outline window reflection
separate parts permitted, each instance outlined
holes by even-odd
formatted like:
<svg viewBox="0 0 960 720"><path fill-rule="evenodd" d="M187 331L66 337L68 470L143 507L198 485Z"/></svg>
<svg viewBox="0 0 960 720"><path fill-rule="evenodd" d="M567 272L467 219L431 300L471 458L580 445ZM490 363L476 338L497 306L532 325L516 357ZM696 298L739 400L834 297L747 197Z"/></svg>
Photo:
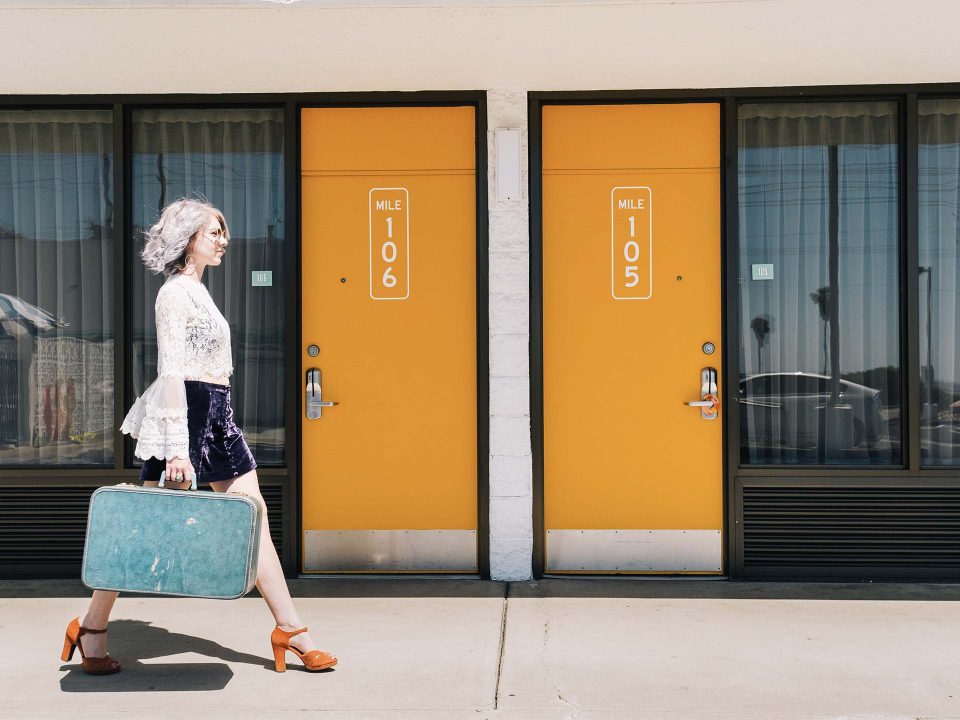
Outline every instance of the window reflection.
<svg viewBox="0 0 960 720"><path fill-rule="evenodd" d="M108 465L113 463L114 412L113 311L114 267L112 112L92 110L0 111L0 466L39 464Z"/></svg>
<svg viewBox="0 0 960 720"><path fill-rule="evenodd" d="M919 295L921 390L921 463L929 465L960 465L960 356L957 345L960 334L960 289L957 282L960 275L960 220L960 100L924 100L919 103L918 189L919 193Z"/></svg>
<svg viewBox="0 0 960 720"><path fill-rule="evenodd" d="M896 464L900 462L899 284L897 266L898 228L898 162L896 104L891 102L769 103L742 105L739 114L740 378L738 389L742 464Z"/></svg>
<svg viewBox="0 0 960 720"><path fill-rule="evenodd" d="M130 272L132 287L132 345L131 364L133 391L127 406L156 376L156 341L154 301L163 278L146 271L137 254L143 243L143 231L154 223L165 205L181 196L199 196L223 210L232 236L224 264L205 273L203 280L231 327L234 374L231 378L234 415L259 465L279 465L284 463L284 255L283 112L276 109L164 109L133 112L132 196L133 200L133 248ZM272 270L273 286L251 287L251 273L255 270Z"/></svg>

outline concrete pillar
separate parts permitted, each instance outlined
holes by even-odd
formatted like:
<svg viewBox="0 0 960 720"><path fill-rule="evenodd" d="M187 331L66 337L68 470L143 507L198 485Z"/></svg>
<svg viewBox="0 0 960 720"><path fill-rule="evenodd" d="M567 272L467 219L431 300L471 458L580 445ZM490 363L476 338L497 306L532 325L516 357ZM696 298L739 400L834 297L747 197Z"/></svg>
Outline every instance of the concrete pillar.
<svg viewBox="0 0 960 720"><path fill-rule="evenodd" d="M530 430L529 313L529 238L527 185L527 99L525 90L492 90L487 93L489 222L490 408L490 553L491 575L494 580L525 580L532 578L532 460ZM523 197L513 200L497 200L494 130L505 127L522 129L522 177Z"/></svg>

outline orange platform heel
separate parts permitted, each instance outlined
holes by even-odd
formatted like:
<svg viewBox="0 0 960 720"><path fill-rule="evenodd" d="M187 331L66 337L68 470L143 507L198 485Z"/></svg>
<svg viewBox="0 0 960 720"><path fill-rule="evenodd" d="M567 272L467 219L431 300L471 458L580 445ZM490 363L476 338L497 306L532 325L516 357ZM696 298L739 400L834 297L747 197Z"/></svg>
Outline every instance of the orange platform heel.
<svg viewBox="0 0 960 720"><path fill-rule="evenodd" d="M304 653L289 644L289 640L294 636L308 631L307 627L288 632L284 630L278 624L273 631L271 637L271 642L274 654L276 672L284 672L286 668L285 654L289 650L299 657L308 671L318 671L335 666L338 661L336 657L328 653L318 650L314 650Z"/></svg>
<svg viewBox="0 0 960 720"><path fill-rule="evenodd" d="M81 627L79 617L73 619L67 626L61 660L65 662L72 660L75 649L79 648L82 660L81 666L86 673L94 675L102 675L116 673L121 669L121 665L108 654L101 657L86 657L80 639L84 635L105 633L107 629L95 630Z"/></svg>

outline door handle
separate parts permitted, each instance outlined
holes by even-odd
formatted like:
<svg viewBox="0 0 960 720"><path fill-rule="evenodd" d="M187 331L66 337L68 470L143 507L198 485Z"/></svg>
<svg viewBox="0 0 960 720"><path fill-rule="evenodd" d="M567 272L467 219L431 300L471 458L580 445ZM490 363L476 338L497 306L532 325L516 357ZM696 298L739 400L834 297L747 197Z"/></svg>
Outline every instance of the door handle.
<svg viewBox="0 0 960 720"><path fill-rule="evenodd" d="M684 402L687 406L700 408L702 418L708 420L714 420L718 418L720 404L719 400L717 382L717 372L715 368L709 367L701 369L701 399L696 401Z"/></svg>
<svg viewBox="0 0 960 720"><path fill-rule="evenodd" d="M322 398L321 372L319 368L309 368L306 373L306 384L305 389L306 397L305 410L307 419L318 419L322 417L322 408L336 406L339 402L331 401L324 401Z"/></svg>

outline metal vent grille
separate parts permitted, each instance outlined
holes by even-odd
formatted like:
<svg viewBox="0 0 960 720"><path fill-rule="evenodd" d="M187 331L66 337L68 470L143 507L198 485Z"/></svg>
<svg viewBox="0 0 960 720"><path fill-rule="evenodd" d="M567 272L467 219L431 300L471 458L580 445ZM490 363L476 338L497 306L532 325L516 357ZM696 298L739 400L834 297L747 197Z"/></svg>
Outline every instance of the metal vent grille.
<svg viewBox="0 0 960 720"><path fill-rule="evenodd" d="M35 487L1 486L0 491L0 577L77 577L80 572L90 496L96 488L55 486ZM262 486L261 491L267 506L271 534L278 553L282 559L283 519L283 486Z"/></svg>
<svg viewBox="0 0 960 720"><path fill-rule="evenodd" d="M261 485L260 490L266 504L271 537L279 557L283 561L283 532L284 510L283 499L284 487L276 485L267 486Z"/></svg>
<svg viewBox="0 0 960 720"><path fill-rule="evenodd" d="M40 577L61 575L66 567L75 567L75 574L79 574L82 558L87 512L90 496L96 488L64 487L18 487L2 486L0 490L0 567L5 575Z"/></svg>
<svg viewBox="0 0 960 720"><path fill-rule="evenodd" d="M778 566L821 568L857 567L898 569L902 571L940 569L944 578L955 577L960 569L960 488L800 488L744 487L743 492L743 560L745 569Z"/></svg>

